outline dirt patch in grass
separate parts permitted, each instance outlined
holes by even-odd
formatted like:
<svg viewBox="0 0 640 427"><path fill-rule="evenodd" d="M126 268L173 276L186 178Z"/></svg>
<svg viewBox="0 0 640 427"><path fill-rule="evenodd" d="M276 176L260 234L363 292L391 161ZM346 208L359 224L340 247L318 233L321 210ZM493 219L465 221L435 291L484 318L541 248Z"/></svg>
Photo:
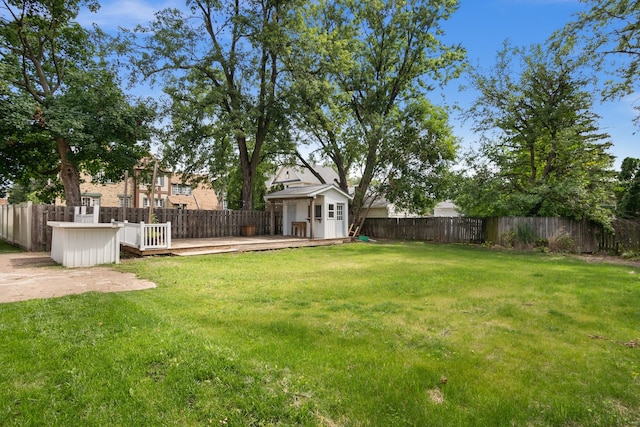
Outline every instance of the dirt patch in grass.
<svg viewBox="0 0 640 427"><path fill-rule="evenodd" d="M636 260L631 260L623 258L618 256L598 255L580 254L582 255L576 255L577 258L585 261L589 263L607 263L623 265L628 266L635 267L640 269L640 261Z"/></svg>
<svg viewBox="0 0 640 427"><path fill-rule="evenodd" d="M138 279L133 273L122 273L103 266L97 267L69 269L61 267L52 261L48 254L32 253L11 253L7 254L0 254L0 303L14 302L32 299L57 297L94 291L99 292L116 292L147 289L157 286L151 281Z"/></svg>
<svg viewBox="0 0 640 427"><path fill-rule="evenodd" d="M444 402L444 396L441 390L437 388L428 391L429 397L432 402L436 404L443 404Z"/></svg>

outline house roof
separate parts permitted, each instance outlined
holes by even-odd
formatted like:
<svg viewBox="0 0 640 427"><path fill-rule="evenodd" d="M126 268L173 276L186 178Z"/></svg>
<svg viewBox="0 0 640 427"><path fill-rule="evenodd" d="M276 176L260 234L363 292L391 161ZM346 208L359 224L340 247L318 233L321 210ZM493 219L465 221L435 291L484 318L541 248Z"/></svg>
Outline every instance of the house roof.
<svg viewBox="0 0 640 427"><path fill-rule="evenodd" d="M272 193L265 196L265 200L307 198L311 198L331 190L337 191L351 201L352 196L348 195L336 186L332 184L322 184L320 185L311 185L295 187L290 187L283 190Z"/></svg>
<svg viewBox="0 0 640 427"><path fill-rule="evenodd" d="M387 199L383 196L379 196L371 203L371 198L370 196L366 198L365 199L364 204L363 204L365 208L370 206L369 205L371 204L371 208L387 208L390 204Z"/></svg>
<svg viewBox="0 0 640 427"><path fill-rule="evenodd" d="M458 207L456 204L449 200L446 201L443 201L438 203L435 207L435 208L446 209L457 209Z"/></svg>
<svg viewBox="0 0 640 427"><path fill-rule="evenodd" d="M308 168L300 166L282 166L278 171L268 185L285 184L294 184L309 185L322 184L319 180ZM312 167L324 180L328 184L332 184L338 180L339 180L339 176L331 167L316 165L312 165Z"/></svg>

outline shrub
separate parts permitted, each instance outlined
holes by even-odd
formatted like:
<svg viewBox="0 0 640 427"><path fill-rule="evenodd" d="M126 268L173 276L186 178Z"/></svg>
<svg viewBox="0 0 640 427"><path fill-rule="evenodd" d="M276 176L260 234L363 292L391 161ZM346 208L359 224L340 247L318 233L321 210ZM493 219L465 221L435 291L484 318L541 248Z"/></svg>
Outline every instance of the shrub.
<svg viewBox="0 0 640 427"><path fill-rule="evenodd" d="M564 228L559 228L549 239L549 249L551 252L570 253L576 252L576 243L570 235Z"/></svg>
<svg viewBox="0 0 640 427"><path fill-rule="evenodd" d="M515 236L516 241L520 249L532 249L535 240L534 231L530 223L523 223L517 225Z"/></svg>
<svg viewBox="0 0 640 427"><path fill-rule="evenodd" d="M509 248L513 248L516 234L513 230L509 230L511 231L506 232L501 235L501 239L505 246Z"/></svg>
<svg viewBox="0 0 640 427"><path fill-rule="evenodd" d="M621 254L622 257L629 260L636 261L640 260L640 251L630 250L628 251L626 251Z"/></svg>
<svg viewBox="0 0 640 427"><path fill-rule="evenodd" d="M535 244L536 248L548 248L549 244L549 242L547 239L543 238L538 238L535 240Z"/></svg>

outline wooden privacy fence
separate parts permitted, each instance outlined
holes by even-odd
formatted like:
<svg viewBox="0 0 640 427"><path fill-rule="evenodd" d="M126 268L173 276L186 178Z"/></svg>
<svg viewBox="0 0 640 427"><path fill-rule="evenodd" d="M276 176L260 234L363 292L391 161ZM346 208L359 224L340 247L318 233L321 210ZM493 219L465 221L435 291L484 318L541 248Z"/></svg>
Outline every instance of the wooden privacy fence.
<svg viewBox="0 0 640 427"><path fill-rule="evenodd" d="M453 218L434 217L430 218L413 218L367 219L361 233L374 238L429 241L447 243L478 243L487 242L507 246L509 235L517 237L519 230L525 230L533 240L549 241L563 234L568 235L574 243L576 252L589 253L601 252L616 253L632 250L640 252L640 220L614 220L612 224L614 232L606 231L603 226L586 220L580 221L556 217L541 217Z"/></svg>
<svg viewBox="0 0 640 427"><path fill-rule="evenodd" d="M556 217L495 217L486 219L486 230L485 241L509 247L508 236L515 236L515 241L524 234L534 239L533 244L536 240L549 242L564 234L569 236L575 245L575 251L579 253L594 253L600 251L599 241L605 229L600 225L586 220L578 221L566 218Z"/></svg>
<svg viewBox="0 0 640 427"><path fill-rule="evenodd" d="M256 234L261 235L270 234L270 220L271 216L269 212L259 211L202 210L162 209L153 209L156 222L162 223L171 222L172 226L171 238L175 239L188 238L209 238L241 235L242 226L251 225L256 226ZM125 212L123 208L107 207L100 207L100 222L110 222L111 220L122 221L126 220L130 223L150 222L147 208L127 208ZM280 235L281 231L282 213L274 213L274 219L276 227L275 233Z"/></svg>
<svg viewBox="0 0 640 427"><path fill-rule="evenodd" d="M621 253L627 251L640 251L640 220L617 219L613 221L614 233L602 233L600 236L600 250L613 253Z"/></svg>
<svg viewBox="0 0 640 427"><path fill-rule="evenodd" d="M282 234L282 214L259 211L188 210L174 209L154 209L155 222L164 223L171 222L171 238L207 238L233 236L240 236L243 226L254 225L256 235L270 234L272 217L274 221L276 234ZM52 228L47 226L47 221L57 221L74 222L74 207L50 205L34 205L30 204L1 206L0 215L0 238L30 251L49 251L51 247ZM100 207L99 222L108 224L111 220L122 221L126 220L130 223L153 223L149 219L149 208L122 208ZM94 208L88 208L87 213L92 213ZM17 234L25 236L17 239Z"/></svg>
<svg viewBox="0 0 640 427"><path fill-rule="evenodd" d="M484 220L480 218L458 217L431 217L427 218L384 218L366 219L361 234L373 237L401 240L413 240L432 241L446 243L482 243L484 235Z"/></svg>
<svg viewBox="0 0 640 427"><path fill-rule="evenodd" d="M507 236L526 228L534 239L550 240L560 233L566 233L574 241L577 251L588 253L599 252L619 253L626 251L640 251L640 220L613 220L613 232L608 232L600 225L586 221L576 221L564 218L550 217L521 218L515 217L485 218L450 217L434 217L430 218L410 218L366 219L362 234L375 238L429 241L447 243L479 243L488 242L505 245ZM271 220L274 222L275 234L282 234L282 213L278 212L154 209L155 222L171 224L171 239L240 236L244 226L254 226L256 235L266 235L271 233ZM0 238L28 250L35 251L47 251L51 249L52 228L47 226L47 221L74 221L74 207L27 204L0 206ZM100 207L99 221L105 223L126 220L131 223L149 222L149 210L145 208L122 208ZM93 209L89 208L86 213L92 213Z"/></svg>

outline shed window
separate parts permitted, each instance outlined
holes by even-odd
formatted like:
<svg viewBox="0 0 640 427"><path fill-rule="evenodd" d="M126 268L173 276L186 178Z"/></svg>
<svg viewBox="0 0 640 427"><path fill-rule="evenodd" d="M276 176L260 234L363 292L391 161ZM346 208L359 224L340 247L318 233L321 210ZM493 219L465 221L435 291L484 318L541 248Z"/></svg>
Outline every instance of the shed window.
<svg viewBox="0 0 640 427"><path fill-rule="evenodd" d="M334 219L335 217L335 205L333 204L328 204L328 218L330 219Z"/></svg>
<svg viewBox="0 0 640 427"><path fill-rule="evenodd" d="M317 219L321 219L322 217L322 205L315 205L314 209L314 218ZM310 211L311 207L309 205L308 207L308 213L310 213Z"/></svg>
<svg viewBox="0 0 640 427"><path fill-rule="evenodd" d="M336 219L339 221L343 221L344 219L344 204L340 203L338 205L337 203Z"/></svg>

